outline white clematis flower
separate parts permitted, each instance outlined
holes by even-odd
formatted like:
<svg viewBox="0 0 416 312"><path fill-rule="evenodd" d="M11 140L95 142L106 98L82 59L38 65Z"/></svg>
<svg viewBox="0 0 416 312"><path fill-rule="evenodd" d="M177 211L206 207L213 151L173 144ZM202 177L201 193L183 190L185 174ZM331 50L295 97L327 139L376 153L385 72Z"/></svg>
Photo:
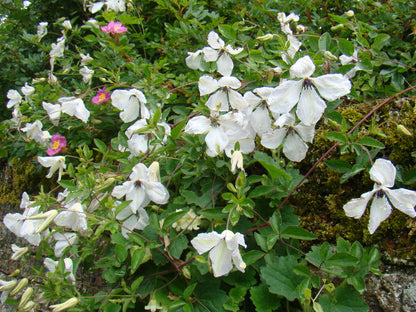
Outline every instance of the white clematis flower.
<svg viewBox="0 0 416 312"><path fill-rule="evenodd" d="M64 261L65 266L65 270L64 273L68 272L70 274L66 277L68 278L72 281L75 282L76 279L75 278L73 271L73 262L71 258L65 258ZM47 268L49 272L53 273L55 272L57 267L58 267L59 261L55 261L50 258L45 258L44 263L45 267Z"/></svg>
<svg viewBox="0 0 416 312"><path fill-rule="evenodd" d="M37 27L37 33L38 41L39 41L47 34L48 30L47 31L48 22L40 22Z"/></svg>
<svg viewBox="0 0 416 312"><path fill-rule="evenodd" d="M383 159L377 159L372 167L370 171L370 177L375 183L372 191L364 193L358 198L350 200L343 208L348 217L360 218L363 214L369 201L373 198L370 209L370 218L368 227L370 234L373 234L381 223L392 213L392 205L399 210L413 218L416 217L415 207L416 203L416 191L406 189L402 188L398 189L389 189L394 186L396 174L396 168L389 160Z"/></svg>
<svg viewBox="0 0 416 312"><path fill-rule="evenodd" d="M117 214L116 219L123 221L121 230L123 235L127 240L130 237L126 234L133 232L135 229L139 230L143 230L146 226L150 224L148 215L146 211L143 207L139 207L133 211L131 204L125 208Z"/></svg>
<svg viewBox="0 0 416 312"><path fill-rule="evenodd" d="M225 46L224 42L218 35L215 31L211 31L208 35L208 41L209 47L203 48L204 57L205 61L210 62L217 61L217 70L221 75L226 76L230 76L232 72L233 68L233 63L229 54L236 55L243 51L242 47L235 49L230 45Z"/></svg>
<svg viewBox="0 0 416 312"><path fill-rule="evenodd" d="M89 54L88 52L86 55L82 53L80 53L81 61L81 66L87 65L91 63L93 60L93 59Z"/></svg>
<svg viewBox="0 0 416 312"><path fill-rule="evenodd" d="M39 162L43 167L50 168L50 170L47 176L45 177L50 178L51 178L56 171L58 171L58 180L56 181L60 181L64 169L66 169L65 158L64 156L48 156L42 157L38 156L38 160Z"/></svg>
<svg viewBox="0 0 416 312"><path fill-rule="evenodd" d="M200 233L190 242L200 255L201 254L208 252L212 267L214 276L219 277L229 273L233 267L233 263L239 271L244 272L246 265L242 259L239 249L239 245L247 247L244 240L244 236L240 233L234 233L228 230L226 230L219 234L215 231L208 233Z"/></svg>
<svg viewBox="0 0 416 312"><path fill-rule="evenodd" d="M50 57L53 59L58 58L56 57L61 57L64 55L65 43L65 37L59 37L56 43L52 43L51 45L51 49L49 53Z"/></svg>
<svg viewBox="0 0 416 312"><path fill-rule="evenodd" d="M51 138L51 136L48 131L43 131L41 130L43 126L40 120L36 120L35 122L25 124L25 127L22 128L21 131L26 132L28 139L32 139L42 144L42 145L46 145L49 141Z"/></svg>
<svg viewBox="0 0 416 312"><path fill-rule="evenodd" d="M241 82L235 77L228 76L220 78L218 81L207 75L205 75L200 77L198 85L201 96L208 94L212 94L211 95L205 105L212 111L228 111L230 106L234 109L243 110L247 109L248 105L245 101L243 97L239 92L235 90L241 87Z"/></svg>
<svg viewBox="0 0 416 312"><path fill-rule="evenodd" d="M351 88L351 83L348 78L341 74L327 74L314 78L310 77L315 70L315 66L309 55L299 59L291 66L290 71L291 77L296 78L303 78L297 81L289 80L285 81L275 88L269 97L270 110L275 113L280 114L289 113L297 103L296 114L303 124L308 125L313 125L320 119L326 107L326 103L320 96L329 101L333 101L349 93ZM320 97L316 91L315 87L319 91Z"/></svg>
<svg viewBox="0 0 416 312"><path fill-rule="evenodd" d="M9 89L7 93L7 97L9 100L7 103L7 108L11 108L15 106L17 106L21 103L22 99L22 98L18 91L13 89Z"/></svg>
<svg viewBox="0 0 416 312"><path fill-rule="evenodd" d="M136 213L139 208L143 208L152 201L158 204L166 204L169 198L169 193L158 177L158 172L155 174L158 170L157 163L153 163L147 168L144 164L140 163L134 166L132 172L129 177L129 181L125 182L121 185L114 187L111 195L119 199L124 196L126 200L132 200L129 206L133 214Z"/></svg>
<svg viewBox="0 0 416 312"><path fill-rule="evenodd" d="M53 125L57 126L59 123L60 118L62 109L61 104L53 104L46 102L42 102L42 106L46 111Z"/></svg>
<svg viewBox="0 0 416 312"><path fill-rule="evenodd" d="M136 89L132 89L128 90L114 90L111 95L112 105L117 108L121 110L120 114L120 118L126 123L136 120L139 116L142 118L150 118L150 113L146 105L147 101L143 93Z"/></svg>
<svg viewBox="0 0 416 312"><path fill-rule="evenodd" d="M27 84L27 81L24 86L21 88L21 92L25 95L25 99L26 101L34 94L35 90L35 88Z"/></svg>
<svg viewBox="0 0 416 312"><path fill-rule="evenodd" d="M275 124L278 128L265 133L262 135L261 144L265 147L271 149L276 149L284 140L283 147L283 152L287 158L292 161L299 162L305 158L308 146L305 142L312 143L314 135L314 125L307 126L302 124L295 125L295 116L289 113L281 116L276 120Z"/></svg>
<svg viewBox="0 0 416 312"><path fill-rule="evenodd" d="M76 233L64 232L66 233L53 232L53 237L56 241L56 243L54 249L55 256L59 258L62 257L64 250L69 246L75 245L78 241L78 237Z"/></svg>
<svg viewBox="0 0 416 312"><path fill-rule="evenodd" d="M352 78L353 78L358 70L361 70L361 68L359 64L356 63L360 62L359 61L358 56L358 51L356 50L355 49L352 56L342 55L340 56L340 60L342 65L355 64L356 65L344 75L351 79Z"/></svg>
<svg viewBox="0 0 416 312"><path fill-rule="evenodd" d="M62 97L58 99L58 102L62 105L61 108L62 113L65 113L71 116L74 116L81 120L85 123L87 123L90 115L90 113L86 108L82 99L81 98L71 97Z"/></svg>
<svg viewBox="0 0 416 312"><path fill-rule="evenodd" d="M87 66L83 66L79 71L79 72L82 76L85 83L90 83L94 73L94 70L89 69Z"/></svg>
<svg viewBox="0 0 416 312"><path fill-rule="evenodd" d="M187 66L192 69L198 69L202 71L204 70L201 65L202 50L198 50L195 52L188 52L188 58L187 56L185 60Z"/></svg>
<svg viewBox="0 0 416 312"><path fill-rule="evenodd" d="M56 225L61 226L69 227L74 231L87 231L87 218L84 212L82 205L78 202L77 202L67 207L66 206L67 210L62 211L55 217L54 221Z"/></svg>

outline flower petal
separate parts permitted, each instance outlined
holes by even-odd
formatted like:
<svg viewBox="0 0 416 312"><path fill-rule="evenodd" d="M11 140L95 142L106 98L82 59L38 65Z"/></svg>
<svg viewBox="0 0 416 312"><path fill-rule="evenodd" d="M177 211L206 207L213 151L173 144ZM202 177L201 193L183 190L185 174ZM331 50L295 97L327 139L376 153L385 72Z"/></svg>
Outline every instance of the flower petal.
<svg viewBox="0 0 416 312"><path fill-rule="evenodd" d="M317 93L314 88L306 87L302 91L297 108L296 114L303 124L309 126L317 123L323 114L325 110L326 106L325 101L321 99Z"/></svg>
<svg viewBox="0 0 416 312"><path fill-rule="evenodd" d="M415 191L402 188L394 190L386 189L385 191L389 200L394 207L413 218L416 217L415 207L416 203L416 191Z"/></svg>
<svg viewBox="0 0 416 312"><path fill-rule="evenodd" d="M368 227L370 234L373 234L380 224L382 222L388 218L392 211L392 208L385 195L384 195L380 197L376 195L373 200L372 205L371 203L370 218Z"/></svg>
<svg viewBox="0 0 416 312"><path fill-rule="evenodd" d="M224 54L221 54L217 61L217 70L221 75L226 76L230 76L234 67L233 62L231 58L227 53L222 53Z"/></svg>
<svg viewBox="0 0 416 312"><path fill-rule="evenodd" d="M374 190L369 192L364 193L359 197L361 198L355 198L351 200L343 206L343 208L345 212L348 217L352 217L357 219L361 217L364 213L367 205L369 201L373 195L375 191Z"/></svg>
<svg viewBox="0 0 416 312"><path fill-rule="evenodd" d="M204 76L201 76L198 83L198 87L200 92L200 96L207 95L205 94L210 94L216 91L219 87L217 80L216 80L210 76L206 75L202 75Z"/></svg>
<svg viewBox="0 0 416 312"><path fill-rule="evenodd" d="M288 159L295 162L298 162L304 159L306 155L308 149L308 145L304 142L298 134L293 132L294 131L289 131L285 142L283 146L283 152Z"/></svg>
<svg viewBox="0 0 416 312"><path fill-rule="evenodd" d="M299 100L300 94L302 90L302 80L298 81L287 80L278 86L271 92L267 102L269 103L270 109L273 113L281 114L290 112L291 110L296 104Z"/></svg>
<svg viewBox="0 0 416 312"><path fill-rule="evenodd" d="M351 89L351 83L349 79L345 76L341 74L328 74L324 75L314 78L310 78L313 83L316 87L322 97L329 101L333 101L349 93Z"/></svg>
<svg viewBox="0 0 416 312"><path fill-rule="evenodd" d="M392 162L390 160L382 159L380 158L375 161L374 164L370 170L370 178L375 182L386 187L393 187L395 182L396 173L396 169Z"/></svg>
<svg viewBox="0 0 416 312"><path fill-rule="evenodd" d="M225 240L220 240L216 246L209 252L209 257L211 261L214 277L219 277L224 275L230 272L233 266L232 263L232 256L233 252L228 249Z"/></svg>
<svg viewBox="0 0 416 312"><path fill-rule="evenodd" d="M209 118L208 118L204 116L197 116L192 118L187 122L184 132L191 134L202 134L208 132L211 126L211 122L210 122Z"/></svg>
<svg viewBox="0 0 416 312"><path fill-rule="evenodd" d="M205 105L212 111L228 111L229 109L229 104L227 94L227 92L221 89L211 95Z"/></svg>
<svg viewBox="0 0 416 312"><path fill-rule="evenodd" d="M215 31L210 31L210 32L208 35L208 43L212 48L216 49L220 49L224 47L224 42Z"/></svg>
<svg viewBox="0 0 416 312"><path fill-rule="evenodd" d="M308 55L298 59L290 68L290 76L293 78L307 78L311 76L315 70L315 66L313 62L310 57Z"/></svg>
<svg viewBox="0 0 416 312"><path fill-rule="evenodd" d="M191 241L192 246L195 248L200 255L208 251L217 245L219 241L223 238L221 235L214 231L213 232L207 233L200 233L194 238Z"/></svg>

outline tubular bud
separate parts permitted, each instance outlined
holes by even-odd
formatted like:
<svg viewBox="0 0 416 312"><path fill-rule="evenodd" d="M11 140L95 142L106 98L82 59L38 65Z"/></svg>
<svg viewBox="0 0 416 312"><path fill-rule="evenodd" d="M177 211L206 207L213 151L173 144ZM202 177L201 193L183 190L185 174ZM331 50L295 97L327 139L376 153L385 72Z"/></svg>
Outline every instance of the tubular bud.
<svg viewBox="0 0 416 312"><path fill-rule="evenodd" d="M29 300L33 293L33 289L32 287L28 287L25 291L21 297L21 298L20 302L18 306L19 308L26 305L26 304Z"/></svg>
<svg viewBox="0 0 416 312"><path fill-rule="evenodd" d="M17 282L16 280L6 281L4 281L0 280L0 285L1 283L0 290L1 291L3 291L12 289L16 286Z"/></svg>
<svg viewBox="0 0 416 312"><path fill-rule="evenodd" d="M29 284L27 283L29 282L27 278L22 278L24 279L20 280L16 287L10 292L11 297L12 296L18 293Z"/></svg>
<svg viewBox="0 0 416 312"><path fill-rule="evenodd" d="M62 311L66 309L68 309L77 305L79 301L79 299L75 297L72 298L68 300L63 303L50 306L50 308L54 309L51 311L53 312L58 312Z"/></svg>

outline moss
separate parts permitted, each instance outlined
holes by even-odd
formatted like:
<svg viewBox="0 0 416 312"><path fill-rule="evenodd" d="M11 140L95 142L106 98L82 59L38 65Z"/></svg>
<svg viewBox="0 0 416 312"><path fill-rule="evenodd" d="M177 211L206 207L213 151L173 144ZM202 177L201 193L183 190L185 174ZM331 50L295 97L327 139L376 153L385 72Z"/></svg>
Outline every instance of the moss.
<svg viewBox="0 0 416 312"><path fill-rule="evenodd" d="M296 193L291 200L301 220L301 225L316 235L323 241L335 242L337 237L342 237L351 241L358 240L369 247L377 243L381 249L388 252L391 256L407 258L416 257L416 252L412 249L416 242L416 223L406 215L395 209L390 217L380 225L375 234L370 235L368 231L368 210L361 219L354 219L345 216L343 205L353 198L357 197L373 188L373 183L370 179L368 172L361 172L344 183L339 183L342 174L333 171L321 163L308 179L308 183L304 185L300 191ZM416 97L399 99L385 105L358 129L358 136L370 136L384 143L385 148L378 153L376 157L390 159L395 165L403 168L404 172L416 168L416 159L410 155L416 151L416 141L414 136L409 136L396 129L399 124L404 126L412 133L416 133ZM315 140L309 151L306 159L299 166L300 171L306 173L312 166L335 142L327 139L324 134L329 131L338 131L327 124L321 124L316 131ZM379 103L345 103L337 109L352 127ZM327 159L342 159L354 165L356 155L349 153L341 155L338 147ZM404 187L410 189L416 189L416 184L403 186L396 182L395 188ZM376 134L376 132L384 133L385 137ZM372 122L377 128L371 129Z"/></svg>

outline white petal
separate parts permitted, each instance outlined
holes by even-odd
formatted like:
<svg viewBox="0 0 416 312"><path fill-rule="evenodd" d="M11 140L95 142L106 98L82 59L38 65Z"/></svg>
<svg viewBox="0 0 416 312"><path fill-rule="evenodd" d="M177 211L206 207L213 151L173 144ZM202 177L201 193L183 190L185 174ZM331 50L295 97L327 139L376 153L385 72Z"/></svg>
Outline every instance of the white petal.
<svg viewBox="0 0 416 312"><path fill-rule="evenodd" d="M229 250L224 240L220 240L218 244L209 252L209 257L211 261L214 277L219 277L224 275L230 272L232 268L232 251Z"/></svg>
<svg viewBox="0 0 416 312"><path fill-rule="evenodd" d="M192 69L196 69L203 70L201 67L201 56L202 50L199 50L195 52L188 52L188 56L185 60L188 67Z"/></svg>
<svg viewBox="0 0 416 312"><path fill-rule="evenodd" d="M56 126L58 125L60 119L61 113L61 105L59 104L53 104L45 102L41 102L43 107L46 111L52 123Z"/></svg>
<svg viewBox="0 0 416 312"><path fill-rule="evenodd" d="M130 139L135 133L139 133L143 130L148 127L147 120L143 118L138 120L134 123L134 124L127 128L127 129L125 132L126 136Z"/></svg>
<svg viewBox="0 0 416 312"><path fill-rule="evenodd" d="M289 56L292 60L296 53L299 49L302 44L303 43L296 38L296 37L291 34L289 34L288 33L287 38L289 42L289 47L287 51L287 53ZM312 72L313 74L313 71Z"/></svg>
<svg viewBox="0 0 416 312"><path fill-rule="evenodd" d="M247 111L248 107L249 109L249 104L245 101L243 96L238 92L230 89L231 90L228 90L229 103L230 105L233 109L237 109L239 111Z"/></svg>
<svg viewBox="0 0 416 312"><path fill-rule="evenodd" d="M228 136L227 136L222 128L223 127L213 127L208 133L206 137L205 136L205 141L209 149L213 150L214 151L218 154L222 153L228 144L229 142Z"/></svg>
<svg viewBox="0 0 416 312"><path fill-rule="evenodd" d="M291 161L298 162L304 159L306 155L306 153L308 149L308 145L293 131L289 131L285 142L283 146L283 152L287 158L291 160Z"/></svg>
<svg viewBox="0 0 416 312"><path fill-rule="evenodd" d="M212 48L216 49L220 49L224 47L224 42L215 31L210 31L210 32L208 35L208 43Z"/></svg>
<svg viewBox="0 0 416 312"><path fill-rule="evenodd" d="M386 189L385 191L389 200L394 207L413 218L416 217L415 207L416 203L416 191L400 188L401 189L392 190Z"/></svg>
<svg viewBox="0 0 416 312"><path fill-rule="evenodd" d="M242 52L243 50L243 48L241 47L235 49L230 45L228 44L225 48L225 50L229 53L233 55L236 55Z"/></svg>
<svg viewBox="0 0 416 312"><path fill-rule="evenodd" d="M315 131L314 125L306 126L302 124L299 124L293 128L296 130L296 131L305 142L313 143L314 133L314 129Z"/></svg>
<svg viewBox="0 0 416 312"><path fill-rule="evenodd" d="M221 75L226 76L230 76L232 72L234 66L231 58L227 53L224 53L218 58L217 63L217 70Z"/></svg>
<svg viewBox="0 0 416 312"><path fill-rule="evenodd" d="M275 88L269 87L261 87L254 89L253 92L262 98L267 100L269 96L270 96L272 92Z"/></svg>
<svg viewBox="0 0 416 312"><path fill-rule="evenodd" d="M58 264L58 261L55 261L50 258L45 258L44 260L44 264L48 271L53 273L53 271L54 273Z"/></svg>
<svg viewBox="0 0 416 312"><path fill-rule="evenodd" d="M298 59L291 67L290 70L290 74L292 78L306 78L312 75L315 70L315 66L313 62L309 56L308 55Z"/></svg>
<svg viewBox="0 0 416 312"><path fill-rule="evenodd" d="M223 87L228 87L233 89L237 89L241 87L241 83L239 79L233 76L225 76L227 77L223 77L218 80L218 85L220 88Z"/></svg>
<svg viewBox="0 0 416 312"><path fill-rule="evenodd" d="M317 123L323 114L325 110L326 106L325 101L321 99L313 87L305 87L302 91L297 108L296 114L303 124L308 125L306 126L312 125Z"/></svg>
<svg viewBox="0 0 416 312"><path fill-rule="evenodd" d="M250 116L250 121L253 128L260 137L262 137L263 133L264 133L271 130L271 123L272 121L269 115L269 112L266 106L259 106L255 111L254 110Z"/></svg>
<svg viewBox="0 0 416 312"><path fill-rule="evenodd" d="M119 199L124 196L128 193L133 191L134 187L134 182L130 181L127 181L120 185L114 187L112 192L111 195Z"/></svg>
<svg viewBox="0 0 416 312"><path fill-rule="evenodd" d="M220 89L209 97L209 98L205 105L212 111L228 111L229 109L229 104L227 94L228 94L225 90Z"/></svg>
<svg viewBox="0 0 416 312"><path fill-rule="evenodd" d="M381 185L388 187L393 187L395 182L396 173L396 169L395 167L390 160L382 159L380 158L375 161L374 164L370 170L370 178L375 182Z"/></svg>
<svg viewBox="0 0 416 312"><path fill-rule="evenodd" d="M168 201L169 197L169 193L163 184L159 182L154 182L142 181L142 183L145 187L145 190L150 199L154 202L158 204L166 204Z"/></svg>
<svg viewBox="0 0 416 312"><path fill-rule="evenodd" d="M368 227L370 234L373 234L380 224L382 222L388 218L392 211L392 208L388 201L386 196L384 195L380 197L376 195L373 200L371 206L370 214L370 218Z"/></svg>
<svg viewBox="0 0 416 312"><path fill-rule="evenodd" d="M140 104L139 100L136 96L132 95L128 98L128 99L123 111L121 112L120 113L120 118L121 118L123 122L127 123L133 121L137 118L138 118L140 110Z"/></svg>
<svg viewBox="0 0 416 312"><path fill-rule="evenodd" d="M204 58L206 62L212 62L217 60L219 55L219 54L218 50L216 50L210 47L205 47L201 50L203 51Z"/></svg>
<svg viewBox="0 0 416 312"><path fill-rule="evenodd" d="M134 134L127 142L129 150L133 156L138 156L142 154L147 152L149 148L149 141L146 135L140 134Z"/></svg>
<svg viewBox="0 0 416 312"><path fill-rule="evenodd" d="M231 250L238 250L238 246L240 245L245 247L246 248L247 247L245 243L244 236L243 234L237 232L235 234L229 230L224 230L221 235L222 235L226 238L225 239L227 246L227 248Z"/></svg>
<svg viewBox="0 0 416 312"><path fill-rule="evenodd" d="M188 120L184 130L186 133L193 134L202 134L208 132L211 126L211 122L210 119L204 116L196 116Z"/></svg>
<svg viewBox="0 0 416 312"><path fill-rule="evenodd" d="M219 87L217 80L216 80L210 76L204 75L202 76L201 76L198 83L198 87L200 92L200 96L207 95L205 94L210 94L216 91Z"/></svg>
<svg viewBox="0 0 416 312"><path fill-rule="evenodd" d="M270 106L270 110L275 113L280 114L287 113L291 111L291 110L296 104L299 100L300 94L302 90L302 86L303 80L297 81L287 80L275 88L271 93L268 99L268 102Z"/></svg>
<svg viewBox="0 0 416 312"><path fill-rule="evenodd" d="M244 274L246 266L246 265L241 256L240 252L237 250L235 250L232 254L232 259L233 263L239 271L243 272Z"/></svg>
<svg viewBox="0 0 416 312"><path fill-rule="evenodd" d="M315 78L311 78L311 80L318 90L322 97L329 101L333 101L349 93L351 89L351 83L349 79L345 76L341 74L326 74L328 75L323 75Z"/></svg>
<svg viewBox="0 0 416 312"><path fill-rule="evenodd" d="M200 255L207 252L208 251L217 245L220 240L223 239L221 235L214 231L213 232L207 233L200 233L194 238L191 241L192 246L195 248Z"/></svg>
<svg viewBox="0 0 416 312"><path fill-rule="evenodd" d="M275 149L280 146L287 133L287 129L285 128L281 128L283 129L274 129L274 130L263 133L261 140L261 145L262 145L267 148L271 149Z"/></svg>
<svg viewBox="0 0 416 312"><path fill-rule="evenodd" d="M352 217L357 219L361 217L364 213L367 205L369 201L373 195L375 191L372 191L364 193L359 197L361 198L355 198L351 200L343 206L343 208L345 212L348 217Z"/></svg>

